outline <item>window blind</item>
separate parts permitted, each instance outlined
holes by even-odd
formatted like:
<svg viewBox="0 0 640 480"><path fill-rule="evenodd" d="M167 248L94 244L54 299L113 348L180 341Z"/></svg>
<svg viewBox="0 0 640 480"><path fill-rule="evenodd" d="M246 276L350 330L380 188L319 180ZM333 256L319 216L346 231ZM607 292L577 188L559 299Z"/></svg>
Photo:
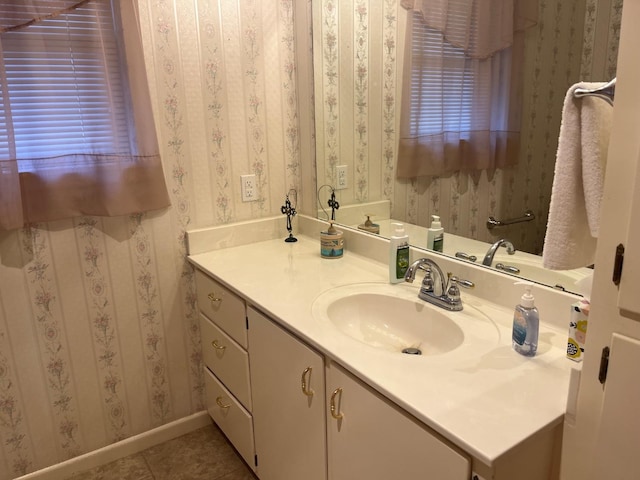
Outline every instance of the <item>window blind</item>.
<svg viewBox="0 0 640 480"><path fill-rule="evenodd" d="M0 154L4 158L12 155L10 145L12 139L15 143L15 158L19 158L19 170L29 171L29 164L27 160L69 154L110 154L130 150L128 103L111 1L92 1L74 10L54 18L41 21L27 27L3 33L0 37L0 45L4 68L0 72L4 100L0 113ZM29 17L28 6L14 0L0 2L0 13L5 20L12 15L16 19Z"/></svg>
<svg viewBox="0 0 640 480"><path fill-rule="evenodd" d="M411 87L410 130L412 136L419 136L449 132L467 132L477 127L478 119L488 118L490 109L490 75L484 75L482 61L468 58L463 47L451 45L440 31L427 26L419 12L413 12ZM459 29L467 32L472 39L476 27L472 19L470 26L468 16L451 13L448 18L448 28Z"/></svg>

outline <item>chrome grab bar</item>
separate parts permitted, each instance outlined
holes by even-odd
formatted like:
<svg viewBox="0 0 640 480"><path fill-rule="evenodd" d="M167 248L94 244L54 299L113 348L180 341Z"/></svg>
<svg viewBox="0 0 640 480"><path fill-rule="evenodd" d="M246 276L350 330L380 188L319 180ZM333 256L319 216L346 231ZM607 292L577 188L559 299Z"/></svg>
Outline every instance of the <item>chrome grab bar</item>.
<svg viewBox="0 0 640 480"><path fill-rule="evenodd" d="M532 210L527 210L522 217L506 220L497 220L491 215L486 223L487 229L491 230L496 227L500 227L518 223L531 221L535 219L535 216Z"/></svg>

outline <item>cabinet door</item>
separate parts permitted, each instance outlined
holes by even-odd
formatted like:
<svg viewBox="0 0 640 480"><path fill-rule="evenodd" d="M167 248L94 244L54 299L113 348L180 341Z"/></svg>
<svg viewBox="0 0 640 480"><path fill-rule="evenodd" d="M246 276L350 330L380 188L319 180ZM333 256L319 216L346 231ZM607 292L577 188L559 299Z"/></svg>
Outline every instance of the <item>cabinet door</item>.
<svg viewBox="0 0 640 480"><path fill-rule="evenodd" d="M328 444L329 480L351 480L356 479L379 480L406 478L448 480L466 480L470 478L470 458L456 448L447 444L415 419L332 362L327 369L327 398L330 414L328 420Z"/></svg>
<svg viewBox="0 0 640 480"><path fill-rule="evenodd" d="M261 480L326 480L326 449L324 401L324 362L321 356L258 312L249 307L249 345L255 445L258 463L257 472Z"/></svg>
<svg viewBox="0 0 640 480"><path fill-rule="evenodd" d="M640 464L637 459L640 442L640 419L636 413L640 402L640 379L634 367L640 363L640 341L629 337L614 333L612 337L608 371L605 385L600 425L596 439L596 449L598 460L594 466L595 474L592 478L633 479L640 478Z"/></svg>

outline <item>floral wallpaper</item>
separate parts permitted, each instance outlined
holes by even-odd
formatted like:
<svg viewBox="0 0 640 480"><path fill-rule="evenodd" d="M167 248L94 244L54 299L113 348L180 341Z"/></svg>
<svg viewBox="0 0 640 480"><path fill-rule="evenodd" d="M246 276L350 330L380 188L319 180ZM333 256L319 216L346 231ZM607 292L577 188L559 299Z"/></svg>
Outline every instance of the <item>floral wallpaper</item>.
<svg viewBox="0 0 640 480"><path fill-rule="evenodd" d="M341 205L386 199L392 202L392 218L429 227L432 214L441 215L444 231L490 242L496 241L495 235L508 236L519 249L541 253L546 227L563 101L567 88L579 81L606 81L615 76L622 4L622 0L539 0L539 23L527 32L525 60L525 95L523 109L522 144L519 164L512 168L469 175L457 173L450 176L399 180L395 176L399 99L401 95L404 34L407 13L396 0L342 0L338 8L336 0L318 0L314 5L314 49L323 53L316 56L316 99L318 184L336 184L336 165L347 165L352 179L347 189L336 192ZM534 211L537 220L491 233L485 225L489 216L500 218L521 217L527 208Z"/></svg>
<svg viewBox="0 0 640 480"><path fill-rule="evenodd" d="M398 15L401 9L398 0L375 1L371 0L316 0L314 4L314 39L316 119L318 186L325 184L336 185L336 166L347 165L348 187L338 192L340 202L344 204L361 203L382 198L391 198L393 191L393 176L399 119L397 115L398 76Z"/></svg>
<svg viewBox="0 0 640 480"><path fill-rule="evenodd" d="M126 438L202 410L204 389L194 274L186 259L185 231L192 229L279 214L286 195L293 188L303 200L305 191L315 192L315 178L302 174L314 160L313 144L300 133L312 130L312 88L298 85L298 68L310 71L310 54L296 50L309 43L311 0L194 0L190 2L159 0L138 0L139 18L156 124L172 206L166 211L111 218L83 217L29 227L0 235L0 479L14 478ZM240 174L256 174L258 200L244 204L240 197Z"/></svg>
<svg viewBox="0 0 640 480"><path fill-rule="evenodd" d="M607 79L615 69L621 0L541 0L542 21L537 38L529 43L527 135L535 145L519 165L524 173L500 171L474 179L464 176L398 183L394 176L402 50L403 11L398 0L225 0L138 0L139 18L155 118L172 205L167 211L112 218L83 217L29 227L0 235L0 478L14 478L203 410L203 384L194 274L185 259L186 230L279 214L287 192L296 189L299 213L314 211L316 184L333 182L335 165L348 165L349 188L339 191L341 201L393 200L394 216L424 224L432 213L452 214L445 224L447 230L481 237L487 214L516 214L526 205L541 215L537 233L520 234L519 240L538 246L551 184L550 173L542 169L553 162L559 122L557 101L573 81ZM240 175L254 173L258 181L258 201L246 203L240 199ZM312 9L315 22L320 9L328 16L311 38ZM316 70L324 80L315 84L316 104L313 99L312 42ZM563 46L557 53L549 50L552 40ZM313 114L320 127L314 142ZM322 155L315 158L315 141Z"/></svg>

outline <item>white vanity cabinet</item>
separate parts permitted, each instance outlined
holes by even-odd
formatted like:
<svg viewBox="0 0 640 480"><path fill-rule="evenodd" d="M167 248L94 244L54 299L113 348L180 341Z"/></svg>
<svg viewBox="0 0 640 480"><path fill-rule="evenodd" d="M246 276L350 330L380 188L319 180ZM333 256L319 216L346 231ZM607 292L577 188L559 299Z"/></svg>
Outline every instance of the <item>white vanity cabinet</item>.
<svg viewBox="0 0 640 480"><path fill-rule="evenodd" d="M339 365L317 351L281 325L251 306L251 298L242 298L198 269L196 277L205 370L206 404L209 414L261 480L335 480L409 478L425 478L441 480L467 480L474 478L485 480L548 480L557 478L561 424L546 429L523 441L488 466L453 444Z"/></svg>
<svg viewBox="0 0 640 480"><path fill-rule="evenodd" d="M255 442L257 457L257 474L261 480L326 480L326 465L324 367L323 357L260 313L248 307L250 358L252 384Z"/></svg>
<svg viewBox="0 0 640 480"><path fill-rule="evenodd" d="M246 307L244 300L197 269L196 274L196 286L199 309L203 360L205 367L206 408L211 417L233 444L249 466L255 467L255 457L249 364L249 355L247 351L247 330Z"/></svg>
<svg viewBox="0 0 640 480"><path fill-rule="evenodd" d="M471 476L471 461L467 455L438 436L412 417L336 364L332 362L327 367L327 403L329 407L328 429L328 440L329 480L416 478L447 480L468 480Z"/></svg>

